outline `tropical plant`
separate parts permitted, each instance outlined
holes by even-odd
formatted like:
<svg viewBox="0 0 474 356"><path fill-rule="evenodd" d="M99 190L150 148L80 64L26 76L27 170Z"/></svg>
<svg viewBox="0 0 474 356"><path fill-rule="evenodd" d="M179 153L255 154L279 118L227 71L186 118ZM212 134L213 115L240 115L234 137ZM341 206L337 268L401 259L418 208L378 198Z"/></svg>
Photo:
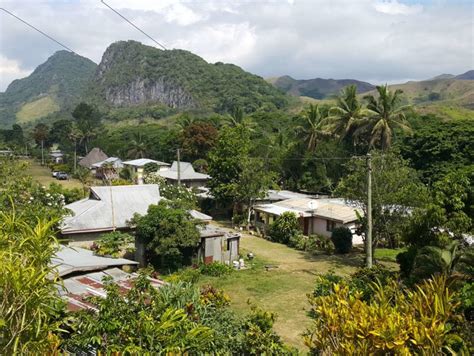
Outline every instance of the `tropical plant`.
<svg viewBox="0 0 474 356"><path fill-rule="evenodd" d="M44 154L44 145L49 133L49 129L47 125L42 123L38 123L35 127L33 132L32 135L36 143L41 145L41 165L45 165Z"/></svg>
<svg viewBox="0 0 474 356"><path fill-rule="evenodd" d="M94 242L92 249L97 255L102 256L106 256L119 257L126 252L130 253L135 250L134 245L134 238L129 234L118 231L112 231L114 232L107 233L100 236L98 240Z"/></svg>
<svg viewBox="0 0 474 356"><path fill-rule="evenodd" d="M305 124L296 128L300 132L306 137L304 139L307 144L307 150L310 152L314 152L321 138L325 137L329 137L331 135L327 128L327 118L321 111L317 104L310 104L309 108L303 112L302 116L305 121Z"/></svg>
<svg viewBox="0 0 474 356"><path fill-rule="evenodd" d="M388 150L391 147L395 128L398 128L405 132L410 132L411 130L406 120L405 114L411 107L407 105L402 105L402 91L398 89L394 91L390 90L387 85L382 86L377 86L378 97L376 98L372 95L366 95L364 98L367 102L368 115L361 122L360 127L353 133L356 137L360 135L367 134L369 138L369 143L371 147L377 147L384 151Z"/></svg>
<svg viewBox="0 0 474 356"><path fill-rule="evenodd" d="M84 145L84 148L86 155L89 151L89 144L92 139L96 138L101 127L101 119L99 111L95 107L85 103L81 101L75 108L72 113L77 128L80 133L79 138L79 142Z"/></svg>
<svg viewBox="0 0 474 356"><path fill-rule="evenodd" d="M61 320L60 315L64 306L58 295L59 280L55 268L51 264L51 258L59 247L53 227L56 223L55 219L50 221L38 219L35 224L31 224L19 213L13 210L0 212L0 353L4 355L29 354L54 354L57 350L60 341L59 337Z"/></svg>
<svg viewBox="0 0 474 356"><path fill-rule="evenodd" d="M343 89L336 100L336 105L330 108L329 112L329 116L327 120L329 131L338 136L341 141L347 138L351 137L355 145L355 137L352 135L360 121L366 113L366 110L364 109L357 96L357 87L354 85L350 85Z"/></svg>
<svg viewBox="0 0 474 356"><path fill-rule="evenodd" d="M403 289L397 282L392 281L385 286L376 283L372 285L372 297L370 301L364 301L360 292L352 293L349 285L344 280L332 285L332 292L317 296L310 296L309 300L312 307L313 324L305 334L305 343L312 353L364 355L369 354L415 354L468 353L469 340L463 340L459 334L465 320L457 311L458 303L453 292L449 288L446 278L441 275L420 284L413 290Z"/></svg>
<svg viewBox="0 0 474 356"><path fill-rule="evenodd" d="M296 235L300 233L298 218L295 213L289 212L285 212L278 216L275 220L271 225L268 234L269 238L273 241L288 244L290 240Z"/></svg>
<svg viewBox="0 0 474 356"><path fill-rule="evenodd" d="M127 154L130 158L143 158L148 154L149 148L149 143L148 143L140 132L135 132L137 133L133 133L133 135L132 139L129 144L129 148Z"/></svg>

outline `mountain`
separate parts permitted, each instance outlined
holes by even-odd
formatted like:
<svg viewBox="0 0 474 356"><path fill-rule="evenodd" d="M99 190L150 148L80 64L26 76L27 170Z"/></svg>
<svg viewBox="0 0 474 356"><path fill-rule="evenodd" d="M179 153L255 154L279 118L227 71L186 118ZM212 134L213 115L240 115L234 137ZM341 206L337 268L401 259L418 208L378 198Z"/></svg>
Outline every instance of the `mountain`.
<svg viewBox="0 0 474 356"><path fill-rule="evenodd" d="M451 79L455 78L455 75L452 74L448 74L444 73L446 74L442 74L434 77L428 80L446 79Z"/></svg>
<svg viewBox="0 0 474 356"><path fill-rule="evenodd" d="M374 89L376 87L369 83L351 79L343 79L339 80L331 79L324 79L318 78L306 80L297 80L289 76L283 76L277 78L269 79L268 81L281 90L289 94L296 96L304 96L316 99L324 99L337 94L345 87L351 85L356 85L359 93L367 92Z"/></svg>
<svg viewBox="0 0 474 356"><path fill-rule="evenodd" d="M455 79L464 80L474 80L474 70L470 70L466 72L455 77Z"/></svg>
<svg viewBox="0 0 474 356"><path fill-rule="evenodd" d="M207 62L200 57L188 51L176 49L170 50L161 50L154 47L147 46L135 41L120 41L109 46L104 54L89 88L88 97L100 105L104 105L109 108L138 107L161 104L180 110L194 109L207 110L222 113L230 111L236 106L240 106L247 112L263 109L284 108L288 103L288 97L258 76L247 72L232 64L225 64L220 62L213 64Z"/></svg>
<svg viewBox="0 0 474 356"><path fill-rule="evenodd" d="M69 111L79 100L95 72L97 65L88 59L67 51L58 51L35 69L28 77L13 81L8 87L5 92L0 94L0 126L9 126L16 122L22 124L34 121L56 112Z"/></svg>

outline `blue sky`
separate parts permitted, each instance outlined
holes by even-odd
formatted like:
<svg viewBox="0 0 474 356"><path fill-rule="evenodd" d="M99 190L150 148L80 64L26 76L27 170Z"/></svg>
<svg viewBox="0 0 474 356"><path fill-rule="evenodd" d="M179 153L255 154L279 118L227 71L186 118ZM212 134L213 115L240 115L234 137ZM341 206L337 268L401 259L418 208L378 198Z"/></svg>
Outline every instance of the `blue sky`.
<svg viewBox="0 0 474 356"><path fill-rule="evenodd" d="M354 78L377 83L426 79L442 73L458 74L474 68L473 37L473 2L461 0L268 0L257 1L237 0L207 0L189 1L161 0L105 0L169 48L180 48L189 50L212 62L220 61L233 63L264 77L290 75L298 79L316 78ZM52 35L78 53L98 62L108 45L114 41L133 39L152 45L153 43L96 0L0 0L1 5ZM0 13L0 91L4 90L12 80L26 76L60 47L4 13Z"/></svg>

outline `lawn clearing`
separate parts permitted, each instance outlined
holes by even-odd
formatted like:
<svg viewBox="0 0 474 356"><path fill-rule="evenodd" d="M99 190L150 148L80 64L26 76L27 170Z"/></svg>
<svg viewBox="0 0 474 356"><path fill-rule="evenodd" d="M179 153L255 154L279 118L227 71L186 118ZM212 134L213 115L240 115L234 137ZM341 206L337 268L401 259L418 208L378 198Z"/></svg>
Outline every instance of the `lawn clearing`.
<svg viewBox="0 0 474 356"><path fill-rule="evenodd" d="M312 292L316 275L331 271L342 276L346 276L356 271L357 267L363 266L364 260L364 255L360 253L352 253L344 256L336 255L331 256L325 255L313 256L307 253L290 248L285 245L271 242L261 238L243 234L241 241L241 254L246 255L249 251L255 254L255 260L247 270L236 271L230 275L219 277L212 277L202 276L198 284L211 284L216 287L221 288L231 297L232 308L239 314L248 313L252 304L278 314L275 330L281 335L284 341L303 351L306 350L301 335L310 323L310 319L306 315L309 308L307 301L307 294ZM266 264L274 267L266 271Z"/></svg>
<svg viewBox="0 0 474 356"><path fill-rule="evenodd" d="M37 162L33 160L28 160L29 165L27 170L27 174L31 175L34 179L44 186L48 187L50 183L56 183L60 184L66 188L78 188L82 189L82 184L76 179L71 178L67 180L58 180L51 176L51 171L48 167L42 166Z"/></svg>
<svg viewBox="0 0 474 356"><path fill-rule="evenodd" d="M396 249L380 248L376 248L374 251L374 255L375 259L382 261L396 262L396 256L400 253L406 251L406 248Z"/></svg>

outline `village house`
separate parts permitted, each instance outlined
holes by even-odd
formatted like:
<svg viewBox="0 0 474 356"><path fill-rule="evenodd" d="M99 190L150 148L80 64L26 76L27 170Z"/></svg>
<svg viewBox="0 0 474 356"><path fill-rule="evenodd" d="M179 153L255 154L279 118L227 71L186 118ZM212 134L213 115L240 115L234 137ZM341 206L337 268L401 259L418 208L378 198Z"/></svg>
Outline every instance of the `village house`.
<svg viewBox="0 0 474 356"><path fill-rule="evenodd" d="M144 183L145 167L148 164L154 164L158 166L158 171L166 169L170 166L169 163L154 160L146 158L139 158L141 159L136 159L123 162L124 166L126 166L130 169L135 182L140 185Z"/></svg>
<svg viewBox="0 0 474 356"><path fill-rule="evenodd" d="M124 166L122 160L117 157L110 157L104 160L93 164L92 168L95 172L95 176L100 179L104 179L108 180L115 179L119 178L119 174L121 170Z"/></svg>
<svg viewBox="0 0 474 356"><path fill-rule="evenodd" d="M133 228L128 223L135 213L146 215L149 205L158 203L162 198L159 192L159 186L155 184L92 187L89 197L65 206L74 214L65 218L61 227L61 235L71 246L88 247L103 234L109 232L117 230L133 233ZM201 242L196 248L196 255L202 261L208 263L214 261L218 261L229 264L238 259L240 235L229 233L222 229L216 228L208 224L213 218L195 210L188 211L192 217L205 223L200 229L201 235ZM136 259L142 266L144 263L144 256L145 246L139 241L135 241L136 253Z"/></svg>
<svg viewBox="0 0 474 356"><path fill-rule="evenodd" d="M65 301L67 310L71 312L90 309L95 311L95 307L88 298L92 295L97 297L106 298L103 277L110 277L119 287L120 293L125 293L131 289L138 275L132 272L130 273L123 271L134 269L138 266L138 262L123 258L114 258L94 255L93 251L77 247L72 248L62 245L51 260L51 264L62 281L62 285L58 286L58 291L61 298ZM157 289L166 284L164 281L148 277L152 286Z"/></svg>
<svg viewBox="0 0 474 356"><path fill-rule="evenodd" d="M64 155L61 150L57 149L53 149L55 150L51 150L49 155L50 157L51 162L55 164L62 164L64 159Z"/></svg>
<svg viewBox="0 0 474 356"><path fill-rule="evenodd" d="M95 147L85 156L80 160L79 160L78 164L83 167L94 171L94 169L93 165L96 163L101 162L107 159L109 157L99 148Z"/></svg>
<svg viewBox="0 0 474 356"><path fill-rule="evenodd" d="M178 178L182 185L184 185L190 188L197 188L205 186L210 178L210 176L206 174L196 172L193 167L191 163L187 162L180 162L174 161L169 169L161 170L157 172L158 175L166 179L169 184L178 184Z"/></svg>
<svg viewBox="0 0 474 356"><path fill-rule="evenodd" d="M256 205L254 208L254 227L261 233L266 234L270 225L281 215L285 212L292 212L298 217L302 233L306 235L316 234L331 238L332 231L337 227L344 226L350 229L353 233L353 244L363 244L362 236L355 234L357 220L358 220L355 208L348 205L341 199L321 198L323 199L299 198L294 199L288 199L273 203Z"/></svg>

